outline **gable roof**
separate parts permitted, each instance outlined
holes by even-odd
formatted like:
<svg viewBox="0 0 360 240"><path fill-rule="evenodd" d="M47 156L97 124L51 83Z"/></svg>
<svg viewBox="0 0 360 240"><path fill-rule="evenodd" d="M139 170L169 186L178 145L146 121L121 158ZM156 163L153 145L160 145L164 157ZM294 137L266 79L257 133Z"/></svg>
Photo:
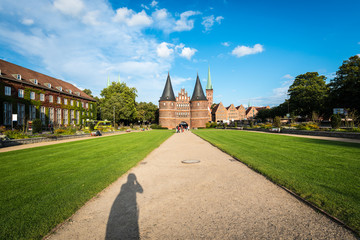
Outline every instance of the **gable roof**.
<svg viewBox="0 0 360 240"><path fill-rule="evenodd" d="M207 101L207 99L204 94L199 77L197 74L196 84L195 85L194 91L192 96L191 101Z"/></svg>
<svg viewBox="0 0 360 240"><path fill-rule="evenodd" d="M159 101L176 101L176 100L173 90L170 77L168 72L168 75L167 79L163 92L162 96L161 96Z"/></svg>
<svg viewBox="0 0 360 240"><path fill-rule="evenodd" d="M75 86L69 83L59 79L54 78L38 72L20 66L0 59L0 63L1 77L5 78L9 80L16 81L21 83L25 83L32 86L42 88L49 90L66 94L82 98L93 101L97 101L95 99L89 96L83 92ZM21 79L18 79L13 75L18 74L21 76ZM37 84L33 83L34 79L36 79L38 83ZM47 83L51 84L51 88L46 85ZM61 91L56 87L61 87L63 91ZM80 96L75 93L79 92Z"/></svg>

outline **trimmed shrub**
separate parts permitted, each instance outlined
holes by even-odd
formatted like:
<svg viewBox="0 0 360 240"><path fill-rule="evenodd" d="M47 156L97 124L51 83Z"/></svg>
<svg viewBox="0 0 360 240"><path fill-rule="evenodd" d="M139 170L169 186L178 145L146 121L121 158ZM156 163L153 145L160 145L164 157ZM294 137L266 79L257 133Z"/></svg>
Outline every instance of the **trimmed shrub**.
<svg viewBox="0 0 360 240"><path fill-rule="evenodd" d="M340 128L341 124L341 118L337 113L336 115L332 115L331 118L331 126L333 129L337 129Z"/></svg>
<svg viewBox="0 0 360 240"><path fill-rule="evenodd" d="M36 119L32 121L32 132L34 133L38 133L42 132L42 124L40 119Z"/></svg>

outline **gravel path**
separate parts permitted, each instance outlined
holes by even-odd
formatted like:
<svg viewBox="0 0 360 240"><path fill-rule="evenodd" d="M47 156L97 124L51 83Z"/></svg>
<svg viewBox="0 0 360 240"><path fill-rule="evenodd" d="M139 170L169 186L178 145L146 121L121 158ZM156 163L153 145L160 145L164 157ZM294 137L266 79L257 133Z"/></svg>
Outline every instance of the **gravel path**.
<svg viewBox="0 0 360 240"><path fill-rule="evenodd" d="M96 197L91 200L51 235L49 239L208 239L357 239L349 231L315 211L263 177L219 150L190 132L175 134L145 158L140 164L104 190ZM181 160L201 160L199 164L182 164Z"/></svg>

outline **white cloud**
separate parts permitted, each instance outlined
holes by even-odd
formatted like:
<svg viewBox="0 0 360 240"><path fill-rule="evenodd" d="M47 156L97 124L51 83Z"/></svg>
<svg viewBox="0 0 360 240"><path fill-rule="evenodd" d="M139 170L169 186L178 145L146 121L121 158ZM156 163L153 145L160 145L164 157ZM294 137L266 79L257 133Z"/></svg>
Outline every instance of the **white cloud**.
<svg viewBox="0 0 360 240"><path fill-rule="evenodd" d="M287 74L282 77L282 78L290 80L293 80L295 78L289 74Z"/></svg>
<svg viewBox="0 0 360 240"><path fill-rule="evenodd" d="M216 17L215 21L220 24L221 24L221 21L225 18L221 16L217 16L219 17Z"/></svg>
<svg viewBox="0 0 360 240"><path fill-rule="evenodd" d="M57 0L53 2L43 1L35 1L32 6L32 12L22 6L28 5L28 0L2 0L6 3L0 14L1 19L8 19L16 17L16 19L34 19L37 27L32 29L16 26L24 24L20 21L8 21L3 24L0 33L0 46L6 46L12 51L28 59L34 59L36 63L36 70L48 75L74 83L79 87L91 89L95 95L99 95L102 89L106 86L108 73L111 81L117 81L119 73L125 83L138 89L139 101L152 101L156 103L163 89L167 72L178 57L191 60L197 50L181 43L177 44L160 41L153 35L139 30L146 27L153 27L168 33L193 28L194 22L191 18L200 12L188 11L175 17L165 9L154 9L149 17L145 11L136 12L128 8L112 9L107 0L95 0L83 2L78 0L71 1ZM178 75L176 82L182 83L188 79ZM16 12L9 10L17 8ZM70 9L73 5L74 9Z"/></svg>
<svg viewBox="0 0 360 240"><path fill-rule="evenodd" d="M31 26L30 25L34 24L34 20L32 19L31 19L26 18L22 19L21 23L25 25Z"/></svg>
<svg viewBox="0 0 360 240"><path fill-rule="evenodd" d="M237 57L242 57L248 55L260 53L264 51L263 45L259 44L255 44L253 47L245 46L237 46L237 47L233 49L232 54L236 56Z"/></svg>
<svg viewBox="0 0 360 240"><path fill-rule="evenodd" d="M95 26L100 25L100 22L97 21L99 12L97 11L91 11L89 12L84 16L82 21L86 24L92 25Z"/></svg>
<svg viewBox="0 0 360 240"><path fill-rule="evenodd" d="M152 6L150 7L154 7L159 3L157 1L153 0L150 5Z"/></svg>
<svg viewBox="0 0 360 240"><path fill-rule="evenodd" d="M149 7L143 4L141 4L141 7L146 9L149 10Z"/></svg>
<svg viewBox="0 0 360 240"><path fill-rule="evenodd" d="M358 54L356 55L360 57L360 54Z"/></svg>
<svg viewBox="0 0 360 240"><path fill-rule="evenodd" d="M180 56L185 58L189 60L191 59L191 58L197 51L196 49L187 47L183 47L181 51Z"/></svg>
<svg viewBox="0 0 360 240"><path fill-rule="evenodd" d="M188 31L192 29L193 29L194 25L194 20L190 19L188 19L189 17L200 14L200 12L194 11L187 11L180 14L180 19L176 21L174 29L174 31Z"/></svg>
<svg viewBox="0 0 360 240"><path fill-rule="evenodd" d="M157 51L157 55L162 58L168 58L172 55L174 51L173 49L168 47L169 45L170 47L173 45L165 42L161 42L163 43L159 44L156 51Z"/></svg>
<svg viewBox="0 0 360 240"><path fill-rule="evenodd" d="M80 0L55 0L54 3L54 7L63 13L66 14L74 16L78 15L84 8L84 5L82 1Z"/></svg>
<svg viewBox="0 0 360 240"><path fill-rule="evenodd" d="M230 42L225 42L221 43L223 46L228 47L230 46Z"/></svg>
<svg viewBox="0 0 360 240"><path fill-rule="evenodd" d="M222 16L219 16L215 18L214 15L209 15L211 16L206 16L202 18L203 20L201 24L203 25L205 29L204 32L207 32L211 30L213 25L214 25L215 21L219 24L221 24L221 20L224 19Z"/></svg>
<svg viewBox="0 0 360 240"><path fill-rule="evenodd" d="M133 27L138 26L143 27L151 25L153 21L151 17L149 17L143 9L140 13L136 13L132 10L127 8L128 7L124 7L116 10L116 14L113 18L113 22L126 23L128 26Z"/></svg>

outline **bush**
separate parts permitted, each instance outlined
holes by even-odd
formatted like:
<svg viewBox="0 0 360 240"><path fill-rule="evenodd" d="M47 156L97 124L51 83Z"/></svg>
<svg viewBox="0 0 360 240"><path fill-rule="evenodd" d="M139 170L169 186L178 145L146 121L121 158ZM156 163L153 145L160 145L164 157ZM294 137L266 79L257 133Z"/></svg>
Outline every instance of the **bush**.
<svg viewBox="0 0 360 240"><path fill-rule="evenodd" d="M162 125L155 124L151 124L150 128L155 129L167 129L167 128L160 126Z"/></svg>
<svg viewBox="0 0 360 240"><path fill-rule="evenodd" d="M274 119L273 123L274 127L280 128L281 126L281 120L279 116L276 116Z"/></svg>
<svg viewBox="0 0 360 240"><path fill-rule="evenodd" d="M207 122L206 124L206 128L211 128L211 123Z"/></svg>
<svg viewBox="0 0 360 240"><path fill-rule="evenodd" d="M337 129L340 128L341 124L341 116L340 118L339 114L335 114L337 115L332 115L331 118L331 126L333 129Z"/></svg>
<svg viewBox="0 0 360 240"><path fill-rule="evenodd" d="M92 122L90 122L89 126L89 130L92 131L94 130L95 124Z"/></svg>
<svg viewBox="0 0 360 240"><path fill-rule="evenodd" d="M253 121L249 120L249 124L250 128L253 128L254 124Z"/></svg>
<svg viewBox="0 0 360 240"><path fill-rule="evenodd" d="M20 139L29 138L29 136L18 130L6 130L8 131L4 131L3 134L7 136L8 138L13 139Z"/></svg>
<svg viewBox="0 0 360 240"><path fill-rule="evenodd" d="M65 133L65 129L64 129L59 128L55 130L54 133L57 134L64 134Z"/></svg>
<svg viewBox="0 0 360 240"><path fill-rule="evenodd" d="M42 131L42 124L40 119L36 119L32 121L32 132L35 133L41 133Z"/></svg>

